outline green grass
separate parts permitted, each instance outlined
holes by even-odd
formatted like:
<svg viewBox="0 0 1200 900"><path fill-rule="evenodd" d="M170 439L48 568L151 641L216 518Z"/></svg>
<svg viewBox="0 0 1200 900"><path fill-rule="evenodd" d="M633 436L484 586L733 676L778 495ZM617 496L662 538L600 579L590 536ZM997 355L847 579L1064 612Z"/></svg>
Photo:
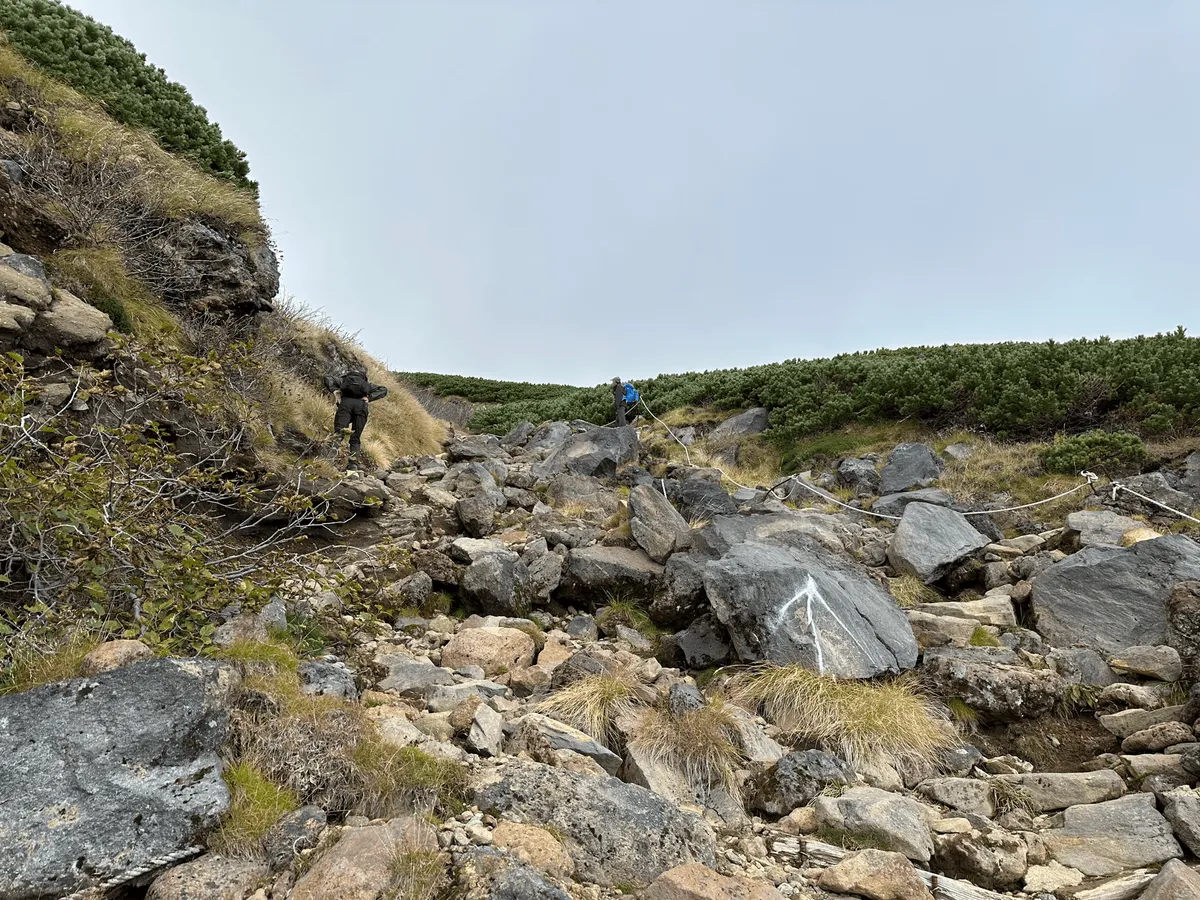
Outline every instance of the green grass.
<svg viewBox="0 0 1200 900"><path fill-rule="evenodd" d="M384 900L437 900L443 893L446 871L446 863L441 854L431 851L405 849L396 851L391 862L392 883L384 893Z"/></svg>
<svg viewBox="0 0 1200 900"><path fill-rule="evenodd" d="M262 772L249 763L241 762L227 768L223 774L231 796L231 805L217 832L209 841L210 850L229 856L252 857L261 855L263 838L272 825L284 815L299 808L299 800L295 793L274 783Z"/></svg>
<svg viewBox="0 0 1200 900"><path fill-rule="evenodd" d="M0 696L23 692L42 685L68 680L79 676L81 664L86 656L107 638L90 632L74 631L60 639L56 644L46 647L35 646L27 642L15 644L12 656L6 668L0 674Z"/></svg>
<svg viewBox="0 0 1200 900"><path fill-rule="evenodd" d="M280 642L239 641L228 647L213 649L212 656L233 663L244 672L264 671L273 672L295 672L299 663L299 659L294 648Z"/></svg>
<svg viewBox="0 0 1200 900"><path fill-rule="evenodd" d="M999 647L1003 646L999 639L992 634L986 627L980 625L975 628L969 639L969 645L975 647Z"/></svg>
<svg viewBox="0 0 1200 900"><path fill-rule="evenodd" d="M973 731L977 726L981 715L961 698L951 698L946 704L952 718L958 724L969 731Z"/></svg>

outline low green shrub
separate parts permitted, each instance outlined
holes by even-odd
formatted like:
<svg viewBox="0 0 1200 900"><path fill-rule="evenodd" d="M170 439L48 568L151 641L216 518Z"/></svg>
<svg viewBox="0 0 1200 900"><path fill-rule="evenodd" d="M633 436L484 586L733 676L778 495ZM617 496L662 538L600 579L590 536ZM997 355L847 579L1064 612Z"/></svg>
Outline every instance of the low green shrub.
<svg viewBox="0 0 1200 900"><path fill-rule="evenodd" d="M1122 431L1110 432L1097 430L1071 437L1058 439L1041 454L1043 464L1048 471L1066 474L1076 474L1085 470L1092 470L1108 476L1113 476L1136 471L1148 457L1147 448L1137 435Z"/></svg>

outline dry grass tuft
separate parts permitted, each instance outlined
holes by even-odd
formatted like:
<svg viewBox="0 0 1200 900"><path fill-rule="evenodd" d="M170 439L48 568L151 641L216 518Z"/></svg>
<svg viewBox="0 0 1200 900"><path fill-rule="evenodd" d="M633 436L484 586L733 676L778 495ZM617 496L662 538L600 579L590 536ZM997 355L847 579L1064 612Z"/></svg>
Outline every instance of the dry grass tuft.
<svg viewBox="0 0 1200 900"><path fill-rule="evenodd" d="M677 715L660 706L635 712L631 719L632 737L629 742L630 749L641 751L654 761L679 773L695 791L702 795L721 787L732 797L740 796L735 774L742 762L742 755L738 745L736 721L721 700L714 700L699 709L686 711Z"/></svg>
<svg viewBox="0 0 1200 900"><path fill-rule="evenodd" d="M998 815L1019 810L1034 812L1034 804L1030 793L1019 785L998 778L989 780L988 785Z"/></svg>
<svg viewBox="0 0 1200 900"><path fill-rule="evenodd" d="M386 900L436 900L445 894L447 876L446 861L438 852L397 849L391 863L392 883L383 895Z"/></svg>
<svg viewBox="0 0 1200 900"><path fill-rule="evenodd" d="M900 577L888 579L890 592L902 609L911 609L921 604L941 602L943 598L935 591L926 585L917 575L905 575Z"/></svg>
<svg viewBox="0 0 1200 900"><path fill-rule="evenodd" d="M107 638L101 635L83 631L74 631L66 635L54 646L40 647L30 643L13 644L15 649L7 667L0 674L0 696L22 692L44 685L79 677L81 664L86 656Z"/></svg>
<svg viewBox="0 0 1200 900"><path fill-rule="evenodd" d="M883 684L848 681L817 675L797 665L758 667L736 677L730 687L735 700L756 707L761 704L768 719L782 728L806 739L821 742L830 750L856 767L873 762L893 765L898 771L918 773L933 769L942 751L960 745L958 732L941 709L919 690L914 680L905 676Z"/></svg>
<svg viewBox="0 0 1200 900"><path fill-rule="evenodd" d="M619 744L618 721L632 715L637 707L637 678L623 669L609 673L595 674L580 677L539 704L539 710L584 732L612 749Z"/></svg>

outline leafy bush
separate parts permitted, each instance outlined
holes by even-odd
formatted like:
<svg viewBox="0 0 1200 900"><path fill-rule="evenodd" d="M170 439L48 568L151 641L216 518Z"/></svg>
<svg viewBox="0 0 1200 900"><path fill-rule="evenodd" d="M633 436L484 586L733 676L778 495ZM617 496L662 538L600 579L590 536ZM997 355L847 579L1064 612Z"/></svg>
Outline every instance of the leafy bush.
<svg viewBox="0 0 1200 900"><path fill-rule="evenodd" d="M1074 475L1084 470L1095 470L1107 475L1115 475L1135 470L1147 459L1148 453L1141 439L1136 435L1126 432L1091 431L1081 435L1059 439L1042 453L1042 463L1048 471Z"/></svg>
<svg viewBox="0 0 1200 900"><path fill-rule="evenodd" d="M951 345L865 352L815 360L792 360L755 367L659 376L637 384L655 414L686 406L710 406L731 410L763 405L772 411L769 435L785 449L813 435L851 423L870 424L905 419L932 427L982 428L1000 438L1042 436L1100 426L1186 429L1200 423L1200 343L1180 329L1170 334L1116 341L1105 338L1060 342ZM538 399L526 397L477 410L471 424L474 429L503 433L521 420L583 419L600 424L611 419L611 395L605 384ZM838 451L837 445L805 450L806 454Z"/></svg>
<svg viewBox="0 0 1200 900"><path fill-rule="evenodd" d="M149 63L130 42L113 33L111 29L65 5L49 0L6 0L0 6L0 28L14 47L41 69L62 80L81 93L103 104L108 112L121 123L150 131L165 150L188 157L205 171L256 191L258 186L249 179L249 167L244 152L223 137L218 124L209 121L205 109L197 105L185 87L168 79L164 70Z"/></svg>

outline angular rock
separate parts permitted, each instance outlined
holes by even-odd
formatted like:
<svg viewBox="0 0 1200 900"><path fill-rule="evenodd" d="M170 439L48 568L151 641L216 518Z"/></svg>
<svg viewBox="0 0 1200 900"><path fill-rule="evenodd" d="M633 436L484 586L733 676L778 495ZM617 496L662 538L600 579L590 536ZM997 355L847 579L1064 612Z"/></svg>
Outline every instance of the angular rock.
<svg viewBox="0 0 1200 900"><path fill-rule="evenodd" d="M954 502L953 497L948 493L938 488L925 488L909 492L886 494L874 502L871 507L871 511L881 515L901 517L904 511L909 504L918 502L948 508L952 506Z"/></svg>
<svg viewBox="0 0 1200 900"><path fill-rule="evenodd" d="M1089 876L1106 876L1142 866L1155 865L1182 856L1182 850L1172 834L1169 823L1158 813L1153 795L1136 792L1119 799L1097 804L1071 807L1064 812L1064 827L1043 832L1042 838L1052 858Z"/></svg>
<svg viewBox="0 0 1200 900"><path fill-rule="evenodd" d="M1109 660L1111 667L1120 672L1132 673L1165 682L1175 682L1181 680L1183 673L1183 666L1179 652L1169 646L1134 646L1126 649Z"/></svg>
<svg viewBox="0 0 1200 900"><path fill-rule="evenodd" d="M497 627L463 628L442 650L442 663L445 668L458 669L470 666L479 666L489 676L532 664L536 648L533 638L524 632L513 628Z"/></svg>
<svg viewBox="0 0 1200 900"><path fill-rule="evenodd" d="M784 816L818 796L824 789L832 785L849 785L855 780L855 773L849 765L835 756L820 750L805 750L787 753L746 788L750 807L775 816Z"/></svg>
<svg viewBox="0 0 1200 900"><path fill-rule="evenodd" d="M598 598L604 596L606 592L617 594L627 592L646 594L650 592L663 574L662 566L652 561L642 551L619 547L594 546L571 550L568 556L564 576L564 589L571 595L584 595Z"/></svg>
<svg viewBox="0 0 1200 900"><path fill-rule="evenodd" d="M746 662L766 660L777 663L799 663L824 674L858 679L907 669L916 664L917 645L907 619L890 594L860 568L806 538L798 537L795 548L752 543L735 544L723 558L709 563L705 570L705 589L718 620L726 627L739 657Z"/></svg>
<svg viewBox="0 0 1200 900"><path fill-rule="evenodd" d="M1091 686L1105 687L1116 683L1117 677L1103 657L1097 651L1085 648L1065 648L1053 650L1047 657L1048 661L1068 684L1076 683Z"/></svg>
<svg viewBox="0 0 1200 900"><path fill-rule="evenodd" d="M555 450L562 446L571 435L572 431L570 425L564 422L550 422L537 429L525 445L525 452L535 454Z"/></svg>
<svg viewBox="0 0 1200 900"><path fill-rule="evenodd" d="M1017 621L1012 602L1007 596L988 596L976 601L929 603L914 606L915 611L937 616L946 616L971 620L975 623L1003 627L1016 627Z"/></svg>
<svg viewBox="0 0 1200 900"><path fill-rule="evenodd" d="M378 690L398 694L405 697L415 698L424 697L429 688L438 685L451 685L456 683L450 670L436 666L426 661L398 662L392 665L388 676L378 684Z"/></svg>
<svg viewBox="0 0 1200 900"><path fill-rule="evenodd" d="M1177 860L1170 860L1161 870L1138 900L1193 900L1200 897L1200 873Z"/></svg>
<svg viewBox="0 0 1200 900"><path fill-rule="evenodd" d="M0 698L0 807L5 810L0 829L0 895L13 898L56 897L92 886L199 843L230 805L217 751L225 738L230 671L210 662L159 659L123 667L98 676L52 684Z"/></svg>
<svg viewBox="0 0 1200 900"><path fill-rule="evenodd" d="M560 842L543 828L506 821L499 822L493 832L493 846L508 850L523 863L554 877L568 878L574 873L575 864Z"/></svg>
<svg viewBox="0 0 1200 900"><path fill-rule="evenodd" d="M305 694L315 696L327 696L351 701L358 700L358 692L354 676L344 665L312 660L301 662L297 670L300 681L301 691Z"/></svg>
<svg viewBox="0 0 1200 900"><path fill-rule="evenodd" d="M667 481L667 489L669 498L679 511L683 518L693 526L712 521L719 516L732 516L738 513L737 505L720 484L697 476L691 476L682 481Z"/></svg>
<svg viewBox="0 0 1200 900"><path fill-rule="evenodd" d="M492 697L502 697L508 692L506 687L491 681L483 680L472 680L448 686L435 686L426 692L426 702L428 711L432 713L447 712L454 709L464 700L473 695L485 700Z"/></svg>
<svg viewBox="0 0 1200 900"><path fill-rule="evenodd" d="M709 441L716 443L735 438L753 435L761 433L767 429L769 422L769 412L766 408L756 407L727 419L715 428L709 435Z"/></svg>
<svg viewBox="0 0 1200 900"><path fill-rule="evenodd" d="M729 877L721 875L704 865L694 863L672 869L657 878L643 894L645 900L782 900L782 896L770 883L745 877Z"/></svg>
<svg viewBox="0 0 1200 900"><path fill-rule="evenodd" d="M547 478L565 471L570 473L589 476L610 477L615 475L618 467L636 461L638 443L636 430L631 427L615 428L590 428L580 433L572 434L543 462L535 465L533 471L540 478Z"/></svg>
<svg viewBox="0 0 1200 900"><path fill-rule="evenodd" d="M154 651L138 640L115 640L103 643L90 652L80 664L80 674L85 677L91 677L136 663L154 659Z"/></svg>
<svg viewBox="0 0 1200 900"><path fill-rule="evenodd" d="M1082 510L1068 515L1063 533L1063 540L1069 550L1096 546L1121 547L1123 535L1142 526L1142 522L1120 515L1109 510Z"/></svg>
<svg viewBox="0 0 1200 900"><path fill-rule="evenodd" d="M929 446L919 443L904 443L894 448L880 474L880 493L885 495L907 491L915 487L926 487L939 478L945 465L937 456Z"/></svg>
<svg viewBox="0 0 1200 900"><path fill-rule="evenodd" d="M435 853L438 848L436 836L430 825L419 819L406 817L393 820L385 824L344 830L339 841L324 852L298 880L290 896L290 900L328 900L335 897L339 900L376 900L392 882L397 857L405 853Z"/></svg>
<svg viewBox="0 0 1200 900"><path fill-rule="evenodd" d="M1200 582L1188 581L1177 585L1172 591L1167 603L1168 625L1166 643L1179 652L1184 663L1190 670L1200 672Z"/></svg>
<svg viewBox="0 0 1200 900"><path fill-rule="evenodd" d="M1192 788L1178 788L1165 794L1163 813L1180 842L1195 856L1200 856L1200 789Z"/></svg>
<svg viewBox="0 0 1200 900"><path fill-rule="evenodd" d="M691 533L688 524L665 496L649 485L642 485L631 489L629 500L631 517L630 526L634 539L653 561L664 564L672 554L686 550L691 547Z"/></svg>
<svg viewBox="0 0 1200 900"><path fill-rule="evenodd" d="M1082 883L1084 877L1082 873L1075 869L1063 866L1058 862L1052 860L1045 866L1030 866L1025 877L1025 890L1030 893L1056 893L1062 889L1076 886Z"/></svg>
<svg viewBox="0 0 1200 900"><path fill-rule="evenodd" d="M1020 887L1028 869L1028 845L1021 837L998 828L989 828L982 831L974 829L965 833L940 835L935 838L935 860L939 873L960 879L989 890L1011 890Z"/></svg>
<svg viewBox="0 0 1200 900"><path fill-rule="evenodd" d="M1122 752L1128 754L1150 753L1166 749L1175 745L1192 742L1195 738L1193 730L1182 722L1167 722L1155 725L1126 737L1122 742L1121 747Z"/></svg>
<svg viewBox="0 0 1200 900"><path fill-rule="evenodd" d="M896 570L902 573L915 575L927 584L937 581L964 560L969 558L988 544L989 540L977 531L963 515L952 510L923 503L913 503L906 507L888 550L888 560Z"/></svg>
<svg viewBox="0 0 1200 900"><path fill-rule="evenodd" d="M476 806L496 816L508 812L531 823L554 827L577 865L578 878L606 886L626 881L646 885L671 868L696 861L712 867L715 861L715 836L697 816L682 812L648 790L610 778L578 775L531 762L513 759L476 775L473 783Z"/></svg>
<svg viewBox="0 0 1200 900"><path fill-rule="evenodd" d="M874 900L931 900L932 896L916 869L903 854L883 850L869 849L853 854L821 873L818 884L822 889L843 894L854 894Z"/></svg>
<svg viewBox="0 0 1200 900"><path fill-rule="evenodd" d="M968 814L985 818L992 818L996 813L995 794L992 788L984 779L950 777L926 779L916 787L920 793L937 803Z"/></svg>
<svg viewBox="0 0 1200 900"><path fill-rule="evenodd" d="M463 529L474 538L482 538L491 533L495 530L495 519L498 511L496 502L491 496L482 495L474 497L464 498L456 501L455 508L456 514Z"/></svg>
<svg viewBox="0 0 1200 900"><path fill-rule="evenodd" d="M910 859L921 862L929 862L934 850L930 825L942 816L933 810L912 799L869 787L854 787L838 797L817 797L813 803L819 825L844 833L858 841L903 854Z"/></svg>
<svg viewBox="0 0 1200 900"><path fill-rule="evenodd" d="M1135 645L1162 645L1168 638L1167 601L1175 585L1182 581L1200 579L1200 546L1183 535L1173 535L1136 544L1128 549L1088 548L1049 568L1034 581L1032 599L1040 633L1054 646L1081 644L1113 655Z"/></svg>
<svg viewBox="0 0 1200 900"><path fill-rule="evenodd" d="M1117 773L1107 768L1092 772L1036 773L997 776L992 780L1012 784L1021 790L1031 812L1038 813L1065 809L1073 806L1096 803L1118 799L1125 795L1125 783Z"/></svg>
<svg viewBox="0 0 1200 900"><path fill-rule="evenodd" d="M515 615L522 611L518 598L517 583L517 568L519 559L516 553L506 550L488 553L471 562L463 574L461 587L464 594L487 615Z"/></svg>
<svg viewBox="0 0 1200 900"><path fill-rule="evenodd" d="M676 644L688 669L701 670L721 665L729 660L731 651L725 630L709 615L698 619L688 628L673 636Z"/></svg>
<svg viewBox="0 0 1200 900"><path fill-rule="evenodd" d="M663 575L664 590L660 591L651 602L648 612L654 624L669 628L681 628L686 627L709 609L703 586L704 567L708 560L699 554L674 554L666 563Z"/></svg>
<svg viewBox="0 0 1200 900"><path fill-rule="evenodd" d="M1061 676L1050 670L1031 669L1021 665L1013 652L1005 649L972 647L966 649L936 648L925 652L922 670L930 685L943 697L960 699L988 721L1009 722L1042 716L1052 710L1062 695L1064 686Z"/></svg>
<svg viewBox="0 0 1200 900"><path fill-rule="evenodd" d="M480 900L572 900L571 895L551 882L537 869L520 861L517 854L509 855L500 853L491 847L473 847L465 852L455 855L451 869L454 879L452 896Z"/></svg>
<svg viewBox="0 0 1200 900"><path fill-rule="evenodd" d="M476 708L466 740L469 749L484 756L499 756L503 745L504 735L504 718L485 703L480 703Z"/></svg>
<svg viewBox="0 0 1200 900"><path fill-rule="evenodd" d="M512 723L513 730L525 723L535 728L553 750L567 750L595 760L608 775L616 776L622 766L622 759L606 747L587 734L569 725L547 716L535 713L530 713Z"/></svg>
<svg viewBox="0 0 1200 900"><path fill-rule="evenodd" d="M840 461L837 467L837 477L840 484L853 488L857 496L862 497L877 494L880 484L880 476L873 462L863 459L848 458Z"/></svg>
<svg viewBox="0 0 1200 900"><path fill-rule="evenodd" d="M321 834L326 827L327 819L326 813L319 807L308 805L287 814L269 828L263 839L263 847L264 855L272 871L279 871L287 867L304 850L316 847Z"/></svg>
<svg viewBox="0 0 1200 900"><path fill-rule="evenodd" d="M1196 500L1188 494L1173 488L1162 471L1157 471L1122 479L1122 484L1130 490L1185 513L1192 513ZM1114 505L1118 508L1134 514L1143 514L1149 517L1164 517L1164 512L1160 506L1148 503L1130 493L1123 491L1118 494ZM1175 521L1175 516L1166 514L1171 521Z"/></svg>
<svg viewBox="0 0 1200 900"><path fill-rule="evenodd" d="M936 647L948 646L960 648L968 647L978 625L976 621L972 619L935 615L915 609L910 609L905 611L921 652ZM935 607L940 604L929 604L922 607Z"/></svg>
<svg viewBox="0 0 1200 900"><path fill-rule="evenodd" d="M252 894L257 886L268 874L267 866L261 861L229 859L216 855L207 855L174 868L155 879L146 894L146 900L240 900Z"/></svg>
<svg viewBox="0 0 1200 900"><path fill-rule="evenodd" d="M1184 707L1174 706L1155 710L1133 709L1099 716L1098 721L1109 732L1123 739L1135 733L1162 723L1179 721Z"/></svg>

